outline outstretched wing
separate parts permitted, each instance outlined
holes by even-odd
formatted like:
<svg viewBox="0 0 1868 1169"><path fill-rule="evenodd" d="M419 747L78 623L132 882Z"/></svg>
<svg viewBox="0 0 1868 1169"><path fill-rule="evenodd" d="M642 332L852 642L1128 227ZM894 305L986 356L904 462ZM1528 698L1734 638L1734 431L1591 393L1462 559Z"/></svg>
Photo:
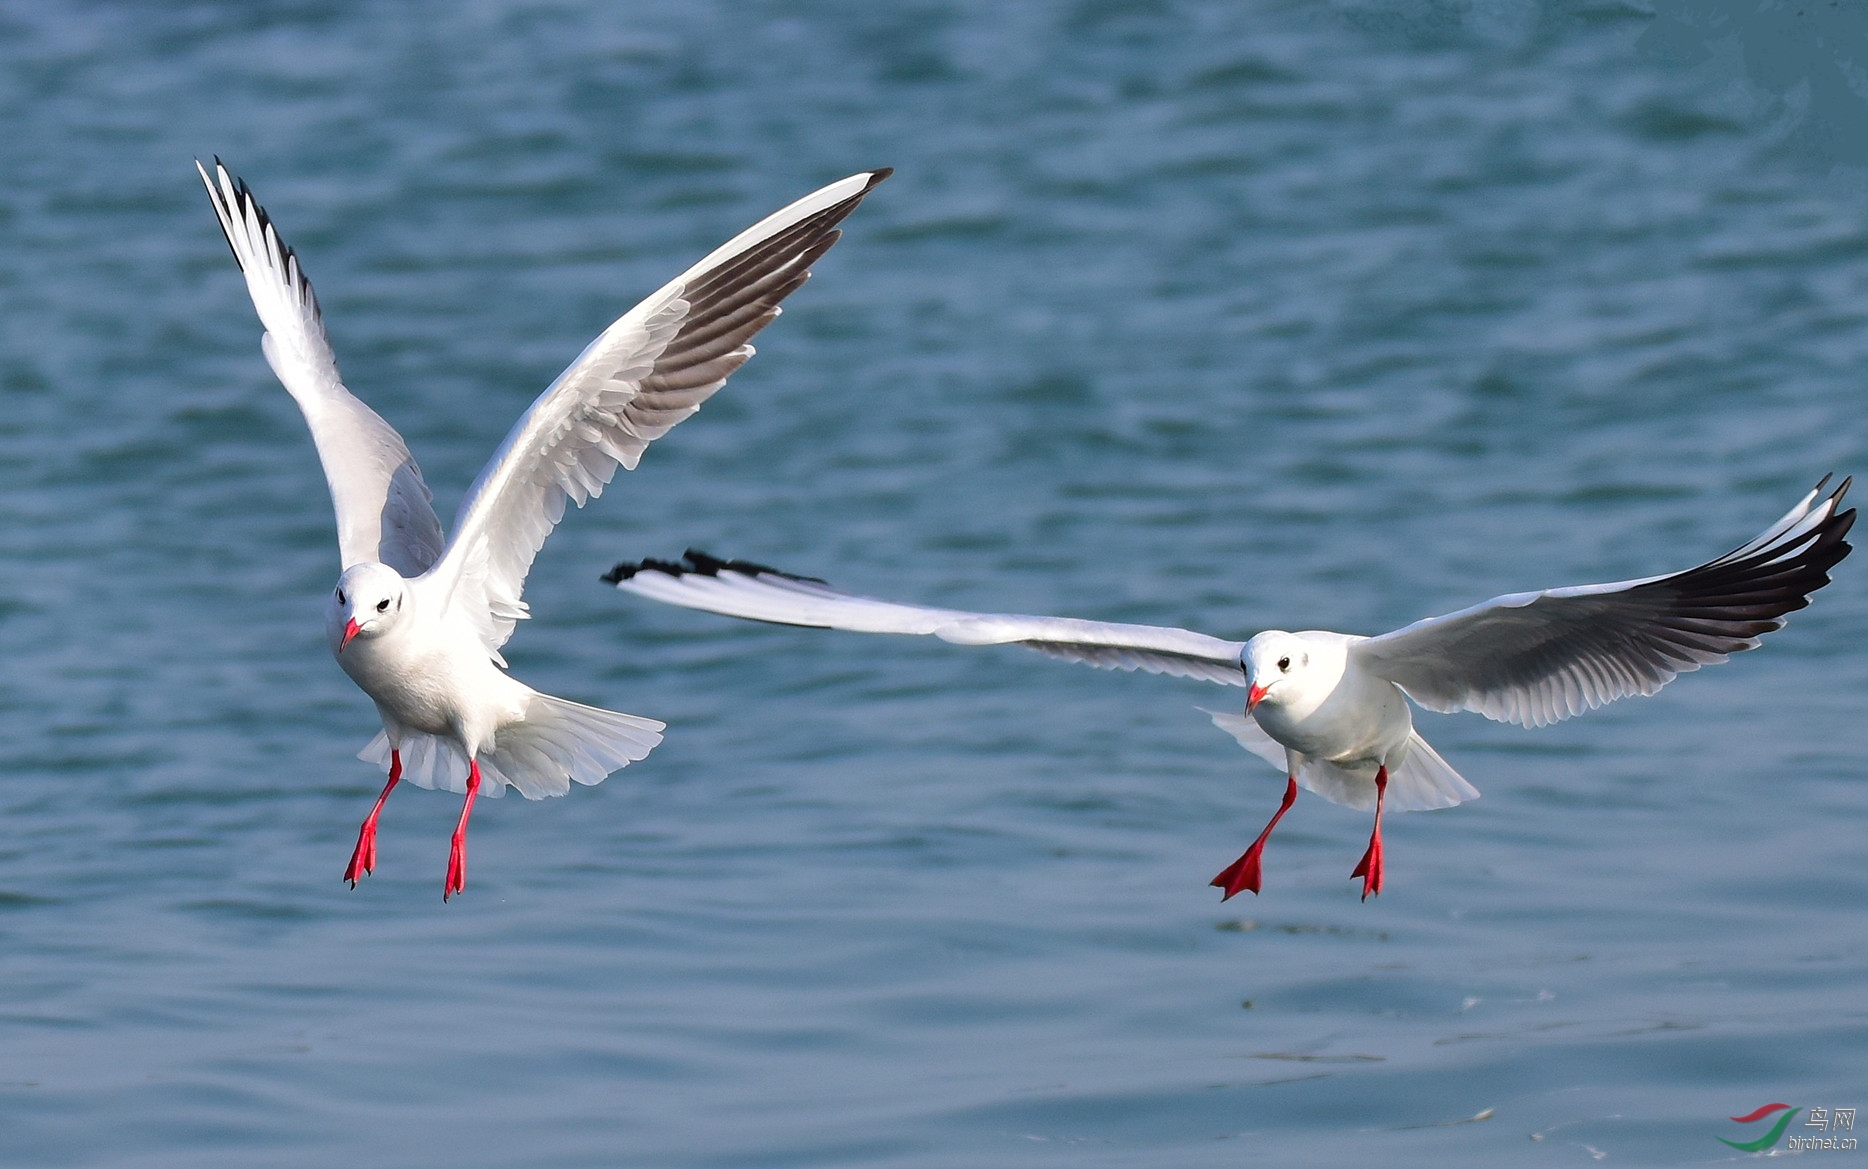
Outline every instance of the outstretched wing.
<svg viewBox="0 0 1868 1169"><path fill-rule="evenodd" d="M228 243L242 271L265 333L261 345L267 360L304 415L324 468L336 515L342 568L365 562L381 562L410 578L423 573L440 557L444 541L427 486L404 441L392 427L344 388L325 334L316 297L291 248L285 245L244 182L233 178L217 158L213 178L197 160L197 167Z"/></svg>
<svg viewBox="0 0 1868 1169"><path fill-rule="evenodd" d="M451 592L453 606L478 625L489 652L495 654L525 613L523 583L538 550L562 515L567 499L580 506L600 494L618 466L633 470L646 446L695 412L754 351L748 340L780 314L779 303L809 277L809 267L839 239L837 225L890 170L856 174L794 202L733 238L613 323L538 398L511 431L462 502L452 543L431 575Z"/></svg>
<svg viewBox="0 0 1868 1169"><path fill-rule="evenodd" d="M1706 564L1671 575L1502 596L1461 612L1423 620L1396 631L1354 643L1349 650L1362 667L1399 685L1421 706L1438 711L1472 710L1497 720L1540 727L1632 694L1651 695L1678 675L1759 645L1760 635L1781 628L1784 615L1807 606L1809 595L1830 581L1826 572L1851 551L1845 537L1857 513L1838 510L1849 481L1820 501L1827 477L1793 509L1755 539Z"/></svg>
<svg viewBox="0 0 1868 1169"><path fill-rule="evenodd" d="M741 561L726 561L689 549L681 564L652 560L618 565L602 578L622 590L683 607L771 623L862 632L931 635L961 645L1019 644L1052 656L1104 668L1133 670L1195 678L1227 685L1245 685L1240 656L1243 645L1180 629L1040 616L977 613L906 605L840 592L824 582Z"/></svg>

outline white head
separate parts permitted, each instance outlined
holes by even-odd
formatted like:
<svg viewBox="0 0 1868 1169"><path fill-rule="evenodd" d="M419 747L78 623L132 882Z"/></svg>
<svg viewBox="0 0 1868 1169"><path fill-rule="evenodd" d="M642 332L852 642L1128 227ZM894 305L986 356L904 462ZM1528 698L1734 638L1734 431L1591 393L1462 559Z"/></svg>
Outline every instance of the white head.
<svg viewBox="0 0 1868 1169"><path fill-rule="evenodd" d="M1266 631L1254 636L1242 650L1241 661L1248 685L1247 713L1252 713L1262 702L1277 707L1303 703L1320 685L1326 690L1333 688L1341 672L1339 659L1329 662L1319 661L1313 669L1312 659L1319 656L1321 646L1297 634L1281 631Z"/></svg>
<svg viewBox="0 0 1868 1169"><path fill-rule="evenodd" d="M393 628L403 616L408 596L407 581L393 569L379 563L363 563L352 566L343 573L332 595L327 611L327 631L334 654L339 653L356 637L374 638Z"/></svg>

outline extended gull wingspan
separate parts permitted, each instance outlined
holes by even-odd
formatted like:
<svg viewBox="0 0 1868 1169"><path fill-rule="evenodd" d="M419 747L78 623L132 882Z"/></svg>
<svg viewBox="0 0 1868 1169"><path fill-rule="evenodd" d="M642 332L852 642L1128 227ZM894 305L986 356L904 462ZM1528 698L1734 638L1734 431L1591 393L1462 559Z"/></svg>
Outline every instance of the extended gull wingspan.
<svg viewBox="0 0 1868 1169"><path fill-rule="evenodd" d="M1775 524L1732 552L1689 570L1659 577L1506 595L1456 613L1422 620L1396 631L1354 643L1349 653L1368 671L1400 685L1421 707L1444 712L1471 710L1500 721L1540 727L1632 694L1651 695L1678 675L1757 646L1760 635L1782 627L1784 615L1807 606L1809 595L1829 581L1827 571L1850 552L1845 538L1857 513L1838 509L1850 481L1821 498L1827 478Z"/></svg>
<svg viewBox="0 0 1868 1169"><path fill-rule="evenodd" d="M900 604L841 592L820 581L741 561L724 561L691 549L680 564L653 560L618 565L602 578L623 590L671 604L736 617L781 624L862 632L929 635L962 645L1018 644L1056 657L1102 667L1190 677L1226 685L1244 686L1239 654L1244 644L1181 629L1041 616L977 613Z"/></svg>

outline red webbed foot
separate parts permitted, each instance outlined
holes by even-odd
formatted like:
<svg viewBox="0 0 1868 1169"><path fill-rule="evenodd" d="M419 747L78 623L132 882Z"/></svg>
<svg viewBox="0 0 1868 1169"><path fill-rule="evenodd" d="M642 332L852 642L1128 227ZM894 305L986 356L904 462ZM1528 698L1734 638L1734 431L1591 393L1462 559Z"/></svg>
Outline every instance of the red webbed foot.
<svg viewBox="0 0 1868 1169"><path fill-rule="evenodd" d="M1224 891L1222 902L1242 891L1248 889L1256 894L1260 891L1262 876L1261 860L1263 851L1272 830L1293 804L1297 794L1297 785L1294 777L1288 777L1286 790L1280 807L1257 838L1243 855L1214 878L1209 884Z"/></svg>
<svg viewBox="0 0 1868 1169"><path fill-rule="evenodd" d="M1371 894L1379 894L1382 888L1383 876L1382 844L1378 834L1371 841L1361 860L1351 874L1352 878L1362 877L1364 881L1362 899L1366 900Z"/></svg>
<svg viewBox="0 0 1868 1169"><path fill-rule="evenodd" d="M444 903L453 895L464 891L465 883L465 851L464 838L457 833L452 839L446 881L444 887Z"/></svg>
<svg viewBox="0 0 1868 1169"><path fill-rule="evenodd" d="M450 854L446 882L444 886L444 903L453 895L464 891L466 863L465 856L465 839L469 819L481 782L477 761L472 759L463 809L456 828L451 838Z"/></svg>
<svg viewBox="0 0 1868 1169"><path fill-rule="evenodd" d="M1388 777L1385 765L1377 770L1376 781L1378 796L1374 826L1368 848L1350 876L1363 878L1362 900L1366 901L1371 894L1379 894L1383 884L1383 848L1381 834L1381 820Z"/></svg>
<svg viewBox="0 0 1868 1169"><path fill-rule="evenodd" d="M361 825L357 844L343 877L354 890L358 881L363 875L373 872L376 862L376 840L378 819L387 798L400 779L401 765L398 751L392 749L391 764L387 782L366 820Z"/></svg>
<svg viewBox="0 0 1868 1169"><path fill-rule="evenodd" d="M360 830L358 841L343 877L353 890L361 877L373 871L376 861L376 825L373 818L364 822Z"/></svg>
<svg viewBox="0 0 1868 1169"><path fill-rule="evenodd" d="M1263 840L1255 843L1240 858L1216 876L1209 884L1225 891L1221 901L1227 900L1243 890L1249 890L1256 894L1260 892L1262 877L1261 859L1263 848Z"/></svg>

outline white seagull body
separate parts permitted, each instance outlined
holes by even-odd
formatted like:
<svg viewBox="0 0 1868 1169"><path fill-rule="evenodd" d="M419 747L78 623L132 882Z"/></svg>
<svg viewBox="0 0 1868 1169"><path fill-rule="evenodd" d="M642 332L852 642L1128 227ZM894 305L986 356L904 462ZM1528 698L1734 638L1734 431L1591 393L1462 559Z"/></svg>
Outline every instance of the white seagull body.
<svg viewBox="0 0 1868 1169"><path fill-rule="evenodd" d="M342 669L375 701L384 729L360 756L388 767L388 782L363 826L345 878L353 883L374 867L377 816L399 779L466 795L452 842L444 898L464 889L466 826L483 782L495 797L509 784L530 800L567 793L572 783L594 784L657 746L664 723L545 696L507 675L499 651L527 610L521 598L526 574L569 500L580 506L600 494L619 466L634 470L646 446L695 412L754 351L747 340L780 314L778 303L807 279L809 266L838 239L836 226L889 171L855 174L787 206L727 242L613 323L532 403L487 464L459 507L453 538L445 541L422 475L398 432L344 388L312 288L249 189L216 161L214 176L196 164L265 330L262 352L307 419L335 506L342 572L326 613L330 645Z"/></svg>
<svg viewBox="0 0 1868 1169"><path fill-rule="evenodd" d="M1333 802L1376 812L1369 848L1352 875L1364 879L1363 898L1382 888L1381 812L1447 808L1479 794L1414 731L1408 700L1439 713L1466 710L1525 726L1543 726L1628 695L1652 695L1676 676L1751 648L1828 581L1827 571L1851 550L1845 539L1856 512L1839 510L1847 480L1825 497L1826 478L1780 520L1740 548L1690 570L1658 577L1513 594L1373 638L1325 631L1262 631L1248 641L1229 641L1181 629L1037 616L976 613L905 605L839 592L822 581L689 550L681 564L650 560L616 566L603 578L622 590L683 607L765 622L866 632L932 635L964 645L1017 644L1089 665L1190 677L1249 689L1243 714L1211 713L1216 724L1288 775L1283 803L1251 848L1211 882L1227 896L1261 887L1260 857L1269 834L1303 787Z"/></svg>

